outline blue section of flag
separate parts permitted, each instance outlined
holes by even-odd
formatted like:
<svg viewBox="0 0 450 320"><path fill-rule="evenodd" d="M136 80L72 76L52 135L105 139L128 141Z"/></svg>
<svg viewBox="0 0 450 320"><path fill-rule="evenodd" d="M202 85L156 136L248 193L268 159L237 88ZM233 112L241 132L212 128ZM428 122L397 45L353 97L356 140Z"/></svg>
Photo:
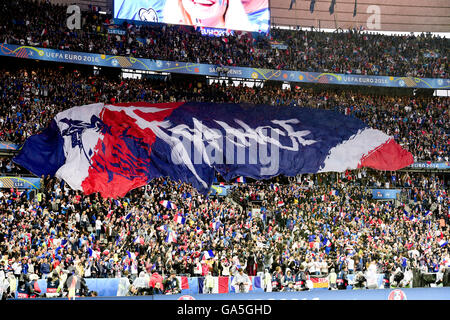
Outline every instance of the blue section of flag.
<svg viewBox="0 0 450 320"><path fill-rule="evenodd" d="M348 139L359 131L368 127L361 121L353 117L346 116L340 113L327 110L304 108L288 108L263 105L259 105L254 108L245 108L239 104L185 103L173 111L167 119L171 123L171 127L182 127L195 128L197 124L194 119L201 121L202 127L221 132L225 138L226 134L223 125L239 130L243 129L234 119L240 119L251 129L266 127L283 130L281 126L275 125L273 121L287 121L295 132L312 132L301 137L306 140L310 139L316 141L313 145L305 145L299 144L285 133L278 137L279 143L287 148L279 148L279 168L275 174L261 175L261 169L267 167L258 154L252 163L249 159L249 147L245 148L246 164L232 163L217 163L210 166L203 162L199 163L192 162L192 168L202 181L200 181L186 165L174 164L172 157L172 146L158 136L152 146L151 162L159 171L161 176L170 176L175 180L179 180L190 183L200 191L204 193L208 192L214 180L216 170L228 181L234 178L244 176L256 179L269 178L281 174L289 176L294 176L300 173L314 173L319 171L330 149ZM241 150L235 145L224 143L222 159L228 154L238 160L238 154ZM298 147L298 151L292 150L293 144ZM288 122L292 119L296 119L297 123Z"/></svg>
<svg viewBox="0 0 450 320"><path fill-rule="evenodd" d="M198 293L202 294L203 293L204 283L204 279L205 278L201 277L196 278L198 279Z"/></svg>
<svg viewBox="0 0 450 320"><path fill-rule="evenodd" d="M64 164L66 160L64 152L64 142L55 120L52 120L50 126L41 133L30 137L26 140L22 148L25 152L20 152L17 156L13 158L14 162L26 168L34 174L38 176L47 175L53 176L60 167Z"/></svg>

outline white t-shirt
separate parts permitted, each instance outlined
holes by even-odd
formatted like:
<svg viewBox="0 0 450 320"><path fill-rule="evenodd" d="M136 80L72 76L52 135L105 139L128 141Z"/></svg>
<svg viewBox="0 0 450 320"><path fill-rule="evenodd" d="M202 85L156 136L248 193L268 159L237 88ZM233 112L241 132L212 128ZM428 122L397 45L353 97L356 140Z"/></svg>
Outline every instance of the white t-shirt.
<svg viewBox="0 0 450 320"><path fill-rule="evenodd" d="M96 223L96 230L101 230L102 222L100 219L97 219L95 225Z"/></svg>
<svg viewBox="0 0 450 320"><path fill-rule="evenodd" d="M327 273L328 271L328 265L326 261L322 261L320 265L321 265L321 272L323 273Z"/></svg>
<svg viewBox="0 0 450 320"><path fill-rule="evenodd" d="M316 267L315 263L311 261L311 262L308 263L308 269L310 273L312 273L316 272Z"/></svg>
<svg viewBox="0 0 450 320"><path fill-rule="evenodd" d="M229 276L230 274L230 265L226 266L222 265L223 270L222 271L222 276Z"/></svg>
<svg viewBox="0 0 450 320"><path fill-rule="evenodd" d="M13 262L12 269L15 271L13 271L15 275L20 275L20 274L22 270L22 265L20 263L16 262L14 264Z"/></svg>
<svg viewBox="0 0 450 320"><path fill-rule="evenodd" d="M354 260L350 258L348 259L347 260L347 265L349 270L354 270Z"/></svg>

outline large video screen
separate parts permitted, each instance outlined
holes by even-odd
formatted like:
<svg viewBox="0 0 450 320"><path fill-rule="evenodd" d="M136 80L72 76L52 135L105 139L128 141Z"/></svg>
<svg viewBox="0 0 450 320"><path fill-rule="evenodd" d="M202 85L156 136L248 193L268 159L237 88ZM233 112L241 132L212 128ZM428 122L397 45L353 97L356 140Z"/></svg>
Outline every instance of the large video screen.
<svg viewBox="0 0 450 320"><path fill-rule="evenodd" d="M121 19L184 25L235 30L240 30L266 33L269 31L270 19L269 0L114 0L114 18Z"/></svg>

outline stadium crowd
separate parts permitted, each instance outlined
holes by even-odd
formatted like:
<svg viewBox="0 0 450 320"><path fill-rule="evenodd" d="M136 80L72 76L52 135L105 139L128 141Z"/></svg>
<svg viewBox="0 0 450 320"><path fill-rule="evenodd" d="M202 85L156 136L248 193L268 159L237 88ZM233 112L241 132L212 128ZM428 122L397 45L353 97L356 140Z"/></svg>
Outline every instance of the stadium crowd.
<svg viewBox="0 0 450 320"><path fill-rule="evenodd" d="M53 279L58 276L60 285L74 272L86 278L128 276L132 282L143 283L139 273L156 283L168 284L162 276L174 271L176 275L205 276L210 268L210 276L236 274L239 265L250 275L258 274L265 279L273 274L274 290L288 290L287 269L294 275L339 273L346 268L348 272L366 271L373 262L379 273L417 267L427 272L441 272L448 261L448 245L441 247L440 242L449 240L448 187L441 176L378 172L362 170L336 177L329 173L282 183L275 187L268 183L253 183L237 186L232 194L237 195L237 202L199 195L191 186L163 179L156 180L147 187L133 191L124 199L100 199L98 195L84 196L49 177L41 177L42 190L35 196L15 190L2 190L0 245L3 258L0 269L12 279L24 274ZM134 80L130 79L112 80L105 76L91 76L69 69L20 67L3 71L0 80L2 139L18 143L46 127L56 113L73 106L101 101L108 102L143 101L158 102L188 100L199 101L262 103L292 107L302 106L330 108L353 115L390 134L422 160L448 161L448 98L390 97L347 92L314 92L307 89L282 90L268 86L264 88L213 84L207 86L192 82L182 87L174 81ZM402 187L405 205L384 204L371 200L366 187ZM1 161L1 173L24 173L8 157ZM249 216L249 202L260 199L264 210L259 218ZM177 210L166 209L159 202L170 199L177 206ZM204 253L211 250L216 258L203 260ZM176 223L177 214L185 215L185 224ZM169 233L171 240L176 234L176 242L166 242ZM130 292L142 292L132 286ZM162 285L161 291L172 290Z"/></svg>
<svg viewBox="0 0 450 320"><path fill-rule="evenodd" d="M290 281L284 278L288 271L295 276L299 274L328 276L331 272L354 274L367 271L371 265L380 273L406 272L415 268L425 272L441 273L450 266L448 244L442 245L450 237L448 225L450 221L448 190L441 177L418 174L382 174L361 170L338 175L334 173L298 176L287 181L258 182L234 185L233 198L200 195L190 185L162 178L156 179L147 186L133 190L126 197L119 199L101 199L98 194L84 195L72 190L55 178L42 177L41 190L36 194L14 190L2 190L0 194L0 249L1 255L0 274L1 280L27 277L49 279L60 278L60 284L73 273L85 278L128 277L132 284L143 275L150 281L153 275L165 282L172 274L192 276L223 276L236 275L240 267L250 276L260 275L263 279L269 274L272 290L288 290ZM392 186L405 187L405 203L379 202L372 199L366 187L388 182ZM251 213L251 201L261 201L261 214ZM164 285L152 292L167 292L174 288ZM171 201L177 207L169 208L164 205L163 200Z"/></svg>
<svg viewBox="0 0 450 320"><path fill-rule="evenodd" d="M174 275L199 276L238 276L243 272L250 276L260 275L265 289L274 291L304 289L307 276L328 276L331 288L341 288L348 276L373 270L384 274L386 287L398 279L391 276L418 270L442 275L450 265L449 254L450 220L448 184L443 175L397 172L376 172L364 169L340 174L332 173L276 178L270 181L235 183L229 197L200 194L190 185L161 177L119 199L103 199L98 194L84 195L55 178L42 176L38 192L0 189L0 295L12 297L16 289L28 296L43 294L35 286L36 279L47 279L49 295L92 295L84 282L78 281L77 293L71 293L73 278L129 278L128 294L176 293L180 290ZM42 3L11 1L0 1L0 14L7 19L0 21L0 42L6 43L160 59L313 71L448 78L447 39L424 36L391 37L353 32L343 33L273 30L272 39L241 33L223 38L208 38L187 27L146 25L141 27L125 24L126 35L107 34L107 28L111 17L94 13L83 13L82 30L68 31L65 25L66 15L65 7ZM231 86L219 84L206 85L198 81L152 80L115 79L102 75L90 75L69 67L9 67L0 71L0 140L20 144L46 127L57 113L71 107L96 102L112 103L134 101L160 102L177 101L229 102L332 109L360 118L372 127L386 132L421 161L449 161L449 97L385 96L348 91L316 91L304 88L283 89L267 84L263 87ZM402 192L399 200L382 202L372 199L370 187L400 188ZM4 174L25 173L8 157L0 159L0 172ZM270 40L288 44L287 50L272 50ZM261 212L251 211L256 202L261 208ZM170 201L175 207L167 207L164 201Z"/></svg>
<svg viewBox="0 0 450 320"><path fill-rule="evenodd" d="M372 127L381 130L394 137L396 141L413 154L416 160L439 162L449 160L449 139L448 135L450 127L449 107L450 99L446 97L425 97L368 95L349 91L331 91L315 92L311 89L301 88L283 89L267 85L263 87L231 86L216 83L209 85L192 80L182 85L176 81L124 79L115 80L105 76L96 76L85 74L76 70L71 70L32 67L34 68L2 69L0 75L0 140L23 144L27 137L44 129L57 113L70 107L97 102L114 103L136 101L158 102L183 101L221 102L263 104L291 107L301 106L315 108L333 109L357 117ZM1 170L7 170L6 164Z"/></svg>
<svg viewBox="0 0 450 320"><path fill-rule="evenodd" d="M83 12L81 30L69 30L66 23L67 17L66 6L50 4L46 2L22 1L1 1L0 13L4 18L0 24L0 42L4 43L52 48L64 50L120 55L163 60L205 63L209 64L318 72L325 72L372 75L407 76L435 78L449 78L449 67L447 54L449 43L449 39L428 35L415 36L411 35L390 36L371 34L353 30L333 33L299 30L272 29L270 37L241 32L220 38L203 36L194 27L152 24L140 25L125 22L119 27L125 34L108 33L113 21L112 16L95 12ZM275 48L281 43L286 49Z"/></svg>

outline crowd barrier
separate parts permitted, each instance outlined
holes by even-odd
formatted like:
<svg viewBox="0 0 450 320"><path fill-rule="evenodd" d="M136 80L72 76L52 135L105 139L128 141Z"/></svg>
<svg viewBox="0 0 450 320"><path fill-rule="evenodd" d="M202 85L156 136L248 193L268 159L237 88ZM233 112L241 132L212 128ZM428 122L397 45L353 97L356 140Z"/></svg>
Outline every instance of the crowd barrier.
<svg viewBox="0 0 450 320"><path fill-rule="evenodd" d="M129 285L131 284L128 278L86 278L86 283L90 291L96 291L99 297L115 297L124 296L127 294ZM178 276L182 295L191 295L204 294L205 290L204 289L205 277L188 277ZM218 293L222 294L235 293L235 288L231 285L233 277L213 277L214 283L213 294ZM262 279L258 276L250 277L251 283L249 290L250 293L263 293L264 291ZM313 291L328 289L328 281L326 277L309 277L313 284ZM47 282L43 278L37 281L42 293L45 293L47 288ZM383 283L383 274L378 274L378 287L381 287ZM353 281L354 274L348 276L350 284ZM348 285L348 289L352 289L352 285Z"/></svg>
<svg viewBox="0 0 450 320"><path fill-rule="evenodd" d="M394 289L375 289L353 290L314 290L298 292L266 292L241 294L243 293L213 295L209 294L199 294L187 296L182 294L176 295L158 295L151 298L154 300L450 300L450 287L441 287L439 288L416 288ZM140 299L138 296L136 299Z"/></svg>
<svg viewBox="0 0 450 320"><path fill-rule="evenodd" d="M239 293L217 294L188 294L164 295L128 296L104 296L80 298L76 298L76 300L155 300L159 301L166 300L219 300L223 301L240 300L431 300L435 301L440 300L450 300L450 287L440 287L436 288L413 288L391 289L375 289L353 290L316 290L293 292L259 292ZM47 300L67 300L67 298L50 298Z"/></svg>

